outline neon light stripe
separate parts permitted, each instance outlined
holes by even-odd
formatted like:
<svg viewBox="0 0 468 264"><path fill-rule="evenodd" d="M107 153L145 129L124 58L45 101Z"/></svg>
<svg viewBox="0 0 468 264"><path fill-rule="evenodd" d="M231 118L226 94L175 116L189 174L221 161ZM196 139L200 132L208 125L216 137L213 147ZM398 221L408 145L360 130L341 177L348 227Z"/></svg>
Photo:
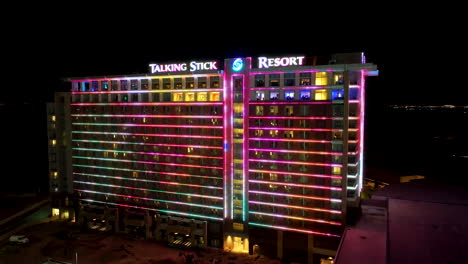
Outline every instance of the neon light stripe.
<svg viewBox="0 0 468 264"><path fill-rule="evenodd" d="M361 70L360 97L360 122L359 126L360 130L360 135L359 161L360 165L359 172L359 182L358 180L359 185L358 196L361 191L363 186L364 170L363 172L364 164L364 158L363 154L364 150L364 138L365 110L365 79L364 74L365 74L364 70Z"/></svg>
<svg viewBox="0 0 468 264"><path fill-rule="evenodd" d="M325 233L307 230L301 229L291 228L280 226L269 225L252 222L249 222L250 225L263 227L276 229L288 231L292 231L310 234L327 236L330 237L341 237L338 235L331 234L329 233Z"/></svg>
<svg viewBox="0 0 468 264"><path fill-rule="evenodd" d="M171 166L192 167L197 168L218 169L222 169L221 167L207 166L194 165L190 164L173 163L169 163L155 162L148 161L128 160L121 159L103 158L88 157L82 156L72 156L72 158L82 159L93 160L99 160L117 162L127 162L134 163L151 164L162 165Z"/></svg>
<svg viewBox="0 0 468 264"><path fill-rule="evenodd" d="M169 214L173 214L182 215L193 217L203 218L222 221L224 219L220 218L214 217L196 214L179 212L177 211L168 210L164 210L152 208L142 207L116 203L99 201L90 199L80 199L80 200L93 203L97 203L113 205L123 207L140 209L145 210L149 210L167 213Z"/></svg>
<svg viewBox="0 0 468 264"><path fill-rule="evenodd" d="M267 192L252 190L253 191L249 191L249 193L261 194L278 196L291 197L304 199L319 200L323 201L336 202L340 203L341 201L341 199L337 199L321 197L312 196L300 195L296 195L283 193L271 192Z"/></svg>
<svg viewBox="0 0 468 264"><path fill-rule="evenodd" d="M73 172L73 174L78 175L88 176L102 178L106 178L122 180L137 181L143 182L147 182L160 183L170 185L177 185L193 187L202 188L214 189L218 189L222 190L222 187L218 187L209 185L203 185L189 184L177 182L159 181L152 180L146 179L140 179L132 178L117 176L105 175L99 174L95 174L81 173ZM211 196L206 196L209 197ZM218 198L213 198L216 199Z"/></svg>
<svg viewBox="0 0 468 264"><path fill-rule="evenodd" d="M341 211L324 209L322 208L313 208L309 207L297 206L286 204L270 203L258 201L252 201L254 200L250 201L249 202L249 203L256 204L272 206L282 207L298 209L322 212L335 214L339 214L343 213Z"/></svg>
<svg viewBox="0 0 468 264"><path fill-rule="evenodd" d="M102 152L106 152L127 153L135 154L150 155L171 156L177 157L192 158L198 158L217 159L222 159L222 157L207 156L199 155L195 155L177 154L165 153L145 152L125 151L121 150L105 149L82 148L73 148L71 149L81 151Z"/></svg>
<svg viewBox="0 0 468 264"><path fill-rule="evenodd" d="M222 129L222 126L210 126L190 125L182 125L154 124L146 124L126 123L76 123L72 123L72 125L79 126L87 125L88 126L113 126L134 127L160 127L167 128L165 127L176 128L199 128L218 129Z"/></svg>
<svg viewBox="0 0 468 264"><path fill-rule="evenodd" d="M282 116L250 116L249 119L274 119L301 120L341 120L344 118L340 117L332 117L306 116Z"/></svg>
<svg viewBox="0 0 468 264"><path fill-rule="evenodd" d="M212 88L206 89L193 89L191 88L189 89L166 90L126 90L106 91L82 91L76 92L78 91L73 91L72 94L117 94L126 93L130 94L149 93L164 93L185 92L219 92L223 90L221 89Z"/></svg>
<svg viewBox="0 0 468 264"><path fill-rule="evenodd" d="M349 100L349 103L359 103L359 100Z"/></svg>
<svg viewBox="0 0 468 264"><path fill-rule="evenodd" d="M109 184L98 183L82 181L75 181L73 182L88 185L102 186L107 187L118 188L135 190L146 191L154 192L159 193L166 193L180 195L187 196L191 196L204 198L220 200L224 199L222 197L214 196L202 195L190 193L173 192L169 191L154 190L154 189L139 188L128 186L124 186Z"/></svg>
<svg viewBox="0 0 468 264"><path fill-rule="evenodd" d="M315 174L301 173L282 171L263 170L249 169L249 172L268 173L279 174L284 175L303 176L310 177L325 178L340 179L343 177L339 176L322 174Z"/></svg>
<svg viewBox="0 0 468 264"><path fill-rule="evenodd" d="M222 74L211 73L201 74L196 74L174 75L167 75L167 73L165 74L148 76L146 75L130 77L126 76L117 77L111 77L103 76L99 78L90 78L86 77L84 78L72 78L71 82L100 81L110 81L115 80L113 81L126 80L133 80L146 79L150 80L151 79L155 79L170 78L170 79L182 77L202 77L219 76L219 78Z"/></svg>
<svg viewBox="0 0 468 264"><path fill-rule="evenodd" d="M133 199L145 200L154 201L160 202L177 204L190 206L207 208L216 209L222 209L222 207L206 205L202 204L188 203L165 200L155 199L145 197L141 197L128 195L124 195L112 193L100 192L96 191L88 190L75 189L76 191L81 192L97 194L115 196L121 197L125 197Z"/></svg>
<svg viewBox="0 0 468 264"><path fill-rule="evenodd" d="M270 130L280 130L299 131L310 131L327 132L342 131L342 129L336 129L318 128L297 128L279 127L250 127L249 129L255 130L253 129Z"/></svg>
<svg viewBox="0 0 468 264"><path fill-rule="evenodd" d="M327 140L316 140L298 139L293 139L275 138L268 138L252 137L254 138L249 138L249 140L260 141L269 141L288 142L299 142L304 143L302 142L309 143L330 143L333 141Z"/></svg>
<svg viewBox="0 0 468 264"><path fill-rule="evenodd" d="M223 154L224 160L223 167L224 189L224 218L229 218L228 201L228 185L226 184L228 175L228 165L227 160L228 162L229 148L230 148L228 139L228 121L230 116L228 113L228 106L230 98L230 94L227 92L228 88L227 83L227 74L223 74L223 118L223 142L224 150Z"/></svg>
<svg viewBox="0 0 468 264"><path fill-rule="evenodd" d="M192 103L170 102L132 102L120 103L114 102L116 103L72 103L69 105L74 106L158 106L162 105L171 106L192 105L205 105L209 106L216 105L221 105L224 103L220 102L196 102Z"/></svg>
<svg viewBox="0 0 468 264"><path fill-rule="evenodd" d="M249 180L250 183L252 183L269 184L276 185L290 186L297 187L309 188L318 189L323 189L335 191L341 191L341 188L339 187L334 187L315 185L300 184L281 182L270 181L254 180ZM305 196L303 197L307 197L309 196Z"/></svg>
<svg viewBox="0 0 468 264"><path fill-rule="evenodd" d="M251 88L249 89L254 91L259 90L277 90L281 91L288 90L311 90L322 89L341 88L342 86L343 85L330 86L326 85L328 86L302 86L284 87L259 87Z"/></svg>
<svg viewBox="0 0 468 264"><path fill-rule="evenodd" d="M290 153L310 154L323 155L335 155L339 156L343 154L340 152L329 152L311 151L303 151L284 149L271 149L253 148L249 148L249 151L256 151L271 152Z"/></svg>
<svg viewBox="0 0 468 264"><path fill-rule="evenodd" d="M262 212L250 211L249 214L263 215L275 217L292 219L305 221L322 223L326 224L337 225L342 225L341 223L332 221L328 221L319 219L308 218L292 216L290 215L274 214L266 213Z"/></svg>
<svg viewBox="0 0 468 264"><path fill-rule="evenodd" d="M222 179L221 177L209 176L204 176L189 174L183 173L165 172L161 171L141 170L130 169L113 167L98 166L88 165L77 164L73 164L73 166L77 167L81 167L97 169L112 170L123 171L136 172L140 172L150 174L157 174L173 176L188 177L192 177L210 179Z"/></svg>
<svg viewBox="0 0 468 264"><path fill-rule="evenodd" d="M288 72L301 73L306 73L325 72L343 72L343 69L325 69L327 70L319 69L310 69L310 66L303 66L301 67L305 69L290 71L286 71ZM250 75L269 74L282 74L286 72L284 71L262 71L259 69L254 69L254 70L250 72Z"/></svg>
<svg viewBox="0 0 468 264"><path fill-rule="evenodd" d="M75 130L77 131L72 131L72 133L83 134L93 134L114 135L119 135L138 136L159 137L170 137L191 138L201 138L206 139L204 138L211 139L222 139L222 137L218 136L198 135L189 135L169 134L154 134L134 133L108 132L88 131L81 131Z"/></svg>
<svg viewBox="0 0 468 264"><path fill-rule="evenodd" d="M207 119L211 118L215 119L219 119L223 118L222 116L206 115L133 115L113 114L73 114L70 116L81 117L122 117L143 118L207 118Z"/></svg>
<svg viewBox="0 0 468 264"><path fill-rule="evenodd" d="M152 146L173 147L185 147L198 148L217 149L222 149L222 147L213 146L201 145L191 145L173 144L153 143L136 142L116 141L93 140L82 140L74 139L71 141L77 142L94 143L115 144L121 144L142 145Z"/></svg>
<svg viewBox="0 0 468 264"><path fill-rule="evenodd" d="M262 101L261 102L257 101L250 101L249 104L252 105L272 105L291 104L295 105L300 104L332 104L332 102L328 101L320 102L312 101L308 102L300 101Z"/></svg>
<svg viewBox="0 0 468 264"><path fill-rule="evenodd" d="M311 162L296 162L292 161L276 160L255 159L249 159L249 162L256 162L275 163L286 164L305 165L317 166L334 167L342 167L342 164L323 163Z"/></svg>

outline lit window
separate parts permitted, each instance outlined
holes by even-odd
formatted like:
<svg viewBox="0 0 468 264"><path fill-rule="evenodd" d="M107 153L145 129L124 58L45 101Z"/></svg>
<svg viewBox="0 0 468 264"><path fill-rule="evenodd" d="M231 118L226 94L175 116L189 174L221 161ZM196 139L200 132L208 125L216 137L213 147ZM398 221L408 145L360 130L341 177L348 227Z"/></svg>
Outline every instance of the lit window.
<svg viewBox="0 0 468 264"><path fill-rule="evenodd" d="M277 115L279 111L278 108L279 110L278 106L270 106L270 114L273 115Z"/></svg>
<svg viewBox="0 0 468 264"><path fill-rule="evenodd" d="M186 88L193 88L195 87L194 82L194 78L186 78Z"/></svg>
<svg viewBox="0 0 468 264"><path fill-rule="evenodd" d="M210 101L220 101L220 93L218 92L210 92Z"/></svg>
<svg viewBox="0 0 468 264"><path fill-rule="evenodd" d="M52 146L55 146L56 145L56 141L54 138L51 142Z"/></svg>
<svg viewBox="0 0 468 264"><path fill-rule="evenodd" d="M323 89L319 89L321 90L316 90L315 93L315 100L327 100L327 90Z"/></svg>
<svg viewBox="0 0 468 264"><path fill-rule="evenodd" d="M258 116L259 115L263 115L263 106L256 106L256 115Z"/></svg>
<svg viewBox="0 0 468 264"><path fill-rule="evenodd" d="M183 101L183 93L173 93L173 101Z"/></svg>
<svg viewBox="0 0 468 264"><path fill-rule="evenodd" d="M241 127L243 124L243 119L241 118L234 118L234 124L235 124L239 127Z"/></svg>
<svg viewBox="0 0 468 264"><path fill-rule="evenodd" d="M315 84L318 85L327 85L327 72L318 72L316 73Z"/></svg>
<svg viewBox="0 0 468 264"><path fill-rule="evenodd" d="M278 130L270 130L270 136L274 137L278 136Z"/></svg>
<svg viewBox="0 0 468 264"><path fill-rule="evenodd" d="M234 113L243 113L243 104L241 103L235 103L234 106Z"/></svg>
<svg viewBox="0 0 468 264"><path fill-rule="evenodd" d="M294 100L294 91L286 91L285 94L285 99L288 100Z"/></svg>
<svg viewBox="0 0 468 264"><path fill-rule="evenodd" d="M293 106L285 106L285 112L286 116L292 116L294 111L292 110L294 109Z"/></svg>
<svg viewBox="0 0 468 264"><path fill-rule="evenodd" d="M52 122L53 121L56 121L56 116L55 115L51 117Z"/></svg>
<svg viewBox="0 0 468 264"><path fill-rule="evenodd" d="M57 208L52 208L52 216L59 216L60 212L61 211Z"/></svg>
<svg viewBox="0 0 468 264"><path fill-rule="evenodd" d="M270 100L278 100L279 98L279 92L270 92Z"/></svg>
<svg viewBox="0 0 468 264"><path fill-rule="evenodd" d="M255 130L255 136L262 136L263 134L263 130Z"/></svg>
<svg viewBox="0 0 468 264"><path fill-rule="evenodd" d="M300 85L302 86L306 86L311 85L311 73L300 73Z"/></svg>
<svg viewBox="0 0 468 264"><path fill-rule="evenodd" d="M58 172L54 171L56 172L53 172L53 178L56 179L58 178Z"/></svg>
<svg viewBox="0 0 468 264"><path fill-rule="evenodd" d="M134 171L133 170L132 175L133 177L137 178L138 176L138 172Z"/></svg>
<svg viewBox="0 0 468 264"><path fill-rule="evenodd" d="M194 101L195 99L195 93L186 93L185 96L185 101Z"/></svg>
<svg viewBox="0 0 468 264"><path fill-rule="evenodd" d="M334 77L334 85L339 85L343 84L343 75L341 74L335 74Z"/></svg>
<svg viewBox="0 0 468 264"><path fill-rule="evenodd" d="M197 94L197 101L207 101L207 92L200 92L198 93Z"/></svg>
<svg viewBox="0 0 468 264"><path fill-rule="evenodd" d="M294 136L294 132L292 131L285 131L284 133L284 137L287 138L293 138Z"/></svg>
<svg viewBox="0 0 468 264"><path fill-rule="evenodd" d="M341 173L341 167L333 167L332 170L333 174L336 175L340 175Z"/></svg>
<svg viewBox="0 0 468 264"><path fill-rule="evenodd" d="M257 91L256 94L256 100L259 101L264 101L265 99L265 92L261 91Z"/></svg>
<svg viewBox="0 0 468 264"><path fill-rule="evenodd" d="M278 74L270 74L269 76L270 80L270 85L268 86L272 87L275 87L280 86L280 75Z"/></svg>
<svg viewBox="0 0 468 264"><path fill-rule="evenodd" d="M300 100L310 100L310 91L300 91Z"/></svg>

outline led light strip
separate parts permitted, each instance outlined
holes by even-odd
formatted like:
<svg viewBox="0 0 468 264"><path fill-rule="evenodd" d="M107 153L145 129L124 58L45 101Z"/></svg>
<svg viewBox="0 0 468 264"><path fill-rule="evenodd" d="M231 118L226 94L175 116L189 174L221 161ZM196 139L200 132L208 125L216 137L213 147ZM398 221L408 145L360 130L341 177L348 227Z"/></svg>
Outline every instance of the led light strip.
<svg viewBox="0 0 468 264"><path fill-rule="evenodd" d="M146 127L167 128L165 127L172 128L199 128L218 129L222 129L222 126L210 126L190 125L179 125L159 124L146 124L126 123L72 123L72 125L79 126L110 126L131 127Z"/></svg>
<svg viewBox="0 0 468 264"><path fill-rule="evenodd" d="M364 135L365 113L365 79L364 74L365 74L364 70L361 70L361 74L360 93L360 126L359 124L360 130L360 137L359 144L360 142L359 155L359 161L360 165L359 172L359 186L358 195L361 191L363 186L363 180L364 174L363 176L364 170L363 172L364 164Z"/></svg>
<svg viewBox="0 0 468 264"><path fill-rule="evenodd" d="M186 92L219 92L223 90L221 89L212 88L206 89L193 89L188 89L166 90L121 90L99 91L73 91L72 94L119 94L126 93L130 94L151 93L165 93Z"/></svg>
<svg viewBox="0 0 468 264"><path fill-rule="evenodd" d="M144 152L126 151L122 150L104 149L83 148L73 148L71 149L81 151L102 152L107 152L124 153L137 154L146 155L150 155L171 156L176 157L193 158L197 158L216 159L224 159L221 157L210 156L196 155L176 154L166 153Z"/></svg>
<svg viewBox="0 0 468 264"><path fill-rule="evenodd" d="M134 142L118 141L114 141L94 140L84 140L74 139L71 141L76 142L94 143L115 144L126 144L135 145L152 146L171 147L196 148L217 149L224 149L221 147L214 146L200 145L191 145L173 144L153 143Z"/></svg>
<svg viewBox="0 0 468 264"><path fill-rule="evenodd" d="M82 131L74 130L76 131L72 131L72 133L79 134L90 134L111 135L116 135L133 136L137 136L158 137L172 137L189 138L193 138L212 139L221 139L224 137L218 136L197 135L189 135L169 134L155 134L135 133L108 132L88 131Z"/></svg>
<svg viewBox="0 0 468 264"><path fill-rule="evenodd" d="M164 184L169 185L176 185L200 188L217 189L222 190L222 187L218 187L209 185L201 185L191 184L176 182L162 181L158 181L146 179L140 179L132 178L117 176L105 175L99 174L95 174L81 173L73 172L74 175L79 175L95 177L101 178L105 178L121 180L135 181L144 182L148 182ZM218 198L213 198L216 199Z"/></svg>
<svg viewBox="0 0 468 264"><path fill-rule="evenodd" d="M309 177L326 178L337 179L341 179L342 177L338 175L334 176L336 175L317 174L300 173L284 171L277 171L265 170L249 169L249 172L265 173L278 174L285 175L302 176Z"/></svg>
<svg viewBox="0 0 468 264"><path fill-rule="evenodd" d="M341 69L325 69L327 70L319 69L312 69L302 66L307 69L296 70L292 72L297 73L307 73L326 72L343 72L343 68L341 66ZM260 71L260 68L259 70L255 70L252 72L250 72L250 75L256 75L275 74L282 74L286 72L284 71Z"/></svg>
<svg viewBox="0 0 468 264"><path fill-rule="evenodd" d="M277 185L287 186L298 187L308 188L317 189L323 189L335 191L341 191L341 188L339 187L333 187L316 185L298 184L294 183L278 182L273 181L253 180L249 180L250 183L268 184ZM306 197L308 196L303 196Z"/></svg>
<svg viewBox="0 0 468 264"><path fill-rule="evenodd" d="M249 193L259 194L270 195L278 196L291 197L304 199L317 200L333 202L336 202L340 203L341 201L341 199L337 199L321 197L312 196L300 195L289 194L273 192L267 192L252 190L251 192L249 189Z"/></svg>
<svg viewBox="0 0 468 264"><path fill-rule="evenodd" d="M116 203L99 201L98 200L86 199L80 199L80 200L88 202L112 205L129 208L134 208L144 210L149 210L161 212L169 214L183 215L186 216L195 217L204 219L208 219L221 221L224 219L220 218L214 217L196 214L188 213L181 212L168 210L164 210L152 208L142 207Z"/></svg>
<svg viewBox="0 0 468 264"><path fill-rule="evenodd" d="M342 225L341 223L332 221L328 221L319 219L308 218L292 216L291 215L273 214L261 212L251 211L248 213L258 215L263 215L281 218L284 218L298 220L313 222L335 225Z"/></svg>
<svg viewBox="0 0 468 264"><path fill-rule="evenodd" d="M332 167L342 167L342 164L325 163L309 162L297 162L293 161L275 160L257 159L249 159L249 162L255 162L274 163L286 164L301 165L319 166Z"/></svg>
<svg viewBox="0 0 468 264"><path fill-rule="evenodd" d="M306 210L323 212L327 213L338 214L342 214L342 211L324 209L320 208L313 208L309 207L297 206L286 204L271 203L252 200L248 202L254 204L266 205L270 206L283 207L297 209Z"/></svg>
<svg viewBox="0 0 468 264"><path fill-rule="evenodd" d="M72 103L69 105L74 106L171 106L192 105L198 105L202 106L204 105L208 106L217 105L221 105L224 103L220 102L205 102L207 103L199 102L190 103L174 102L131 102L119 103L115 102L113 103Z"/></svg>
<svg viewBox="0 0 468 264"><path fill-rule="evenodd" d="M262 90L276 90L280 91L295 90L307 90L326 89L339 89L343 86L340 85L338 86L299 86L285 87L259 87L251 88L249 89L255 91Z"/></svg>
<svg viewBox="0 0 468 264"><path fill-rule="evenodd" d="M343 131L343 129L336 129L318 128L300 128L282 127L251 127L248 129L255 130L280 130L299 131L311 131L324 132L328 132Z"/></svg>
<svg viewBox="0 0 468 264"><path fill-rule="evenodd" d="M284 149L272 149L254 148L249 148L249 151L254 151L271 152L290 153L308 154L323 155L333 155L340 156L343 154L340 152L330 152L312 151L303 151Z"/></svg>
<svg viewBox="0 0 468 264"><path fill-rule="evenodd" d="M209 166L193 165L191 164L173 163L153 162L149 161L127 160L122 159L102 158L88 157L82 156L72 156L72 158L80 159L93 160L100 160L104 161L121 162L134 163L151 164L158 165L173 166L188 167L199 168L214 169L218 169L222 170L222 168L220 167Z"/></svg>
<svg viewBox="0 0 468 264"><path fill-rule="evenodd" d="M194 77L219 77L223 74L209 73L205 73L207 74L200 74L170 75L166 75L168 74L163 75L141 76L129 77L125 76L121 77L110 77L102 76L101 78L97 78L85 79L86 78L79 79L79 78L71 80L73 83L76 82L81 82L102 81L110 81L131 80L136 80L145 79L149 80L152 79L156 79L160 80L164 78L168 78L171 79L175 78Z"/></svg>
<svg viewBox="0 0 468 264"><path fill-rule="evenodd" d="M332 102L328 101L319 102L315 101L303 102L305 101L251 101L250 100L249 105L276 105L287 104L291 105L304 104L332 104Z"/></svg>
<svg viewBox="0 0 468 264"><path fill-rule="evenodd" d="M340 117L328 117L310 116L250 116L249 119L274 119L274 120L278 119L297 120L341 120L344 118Z"/></svg>
<svg viewBox="0 0 468 264"><path fill-rule="evenodd" d="M70 116L79 117L121 117L142 118L191 118L198 118L202 119L204 118L208 119L212 118L215 119L219 119L223 118L222 116L206 115L134 115L114 114L73 114Z"/></svg>
<svg viewBox="0 0 468 264"><path fill-rule="evenodd" d="M298 139L293 139L275 138L269 138L251 137L253 138L249 138L249 140L258 141L269 141L288 142L292 142L309 143L330 143L333 141L327 140L316 140Z"/></svg>
<svg viewBox="0 0 468 264"><path fill-rule="evenodd" d="M232 215L229 215L228 204L228 184L226 184L228 175L228 157L230 148L228 140L229 139L228 134L228 127L229 121L230 116L228 112L229 107L228 106L230 98L230 93L227 92L228 88L227 82L226 77L227 79L227 74L223 74L223 113L223 145L224 149L223 154L224 160L223 167L224 189L224 218L231 218L232 220Z"/></svg>
<svg viewBox="0 0 468 264"><path fill-rule="evenodd" d="M301 229L291 228L280 226L269 225L252 222L249 222L250 225L263 227L276 229L288 231L292 231L310 234L327 236L330 237L341 237L338 235L331 234L329 233L325 233L307 230Z"/></svg>
<svg viewBox="0 0 468 264"><path fill-rule="evenodd" d="M224 199L222 197L214 196L204 195L189 193L174 192L168 191L155 190L153 189L139 188L128 186L122 186L110 184L96 183L92 182L80 181L75 181L77 180L73 181L73 182L86 185L91 185L109 187L113 188L128 189L133 190L146 191L160 193L174 194L176 195L191 196L210 199L220 200Z"/></svg>
<svg viewBox="0 0 468 264"><path fill-rule="evenodd" d="M221 177L209 176L192 175L192 174L181 173L167 172L161 171L141 170L130 169L113 167L97 166L89 165L77 164L73 164L74 167L79 167L97 169L112 170L121 171L136 172L140 172L150 174L157 174L173 176L186 177L192 177L210 179L222 179Z"/></svg>
<svg viewBox="0 0 468 264"><path fill-rule="evenodd" d="M120 197L124 197L133 199L144 200L160 202L176 204L190 206L207 208L220 210L223 208L222 207L206 205L202 204L188 203L172 201L167 200L155 199L151 198L134 196L111 193L101 192L89 190L75 189L76 191L81 192L97 194L115 196Z"/></svg>

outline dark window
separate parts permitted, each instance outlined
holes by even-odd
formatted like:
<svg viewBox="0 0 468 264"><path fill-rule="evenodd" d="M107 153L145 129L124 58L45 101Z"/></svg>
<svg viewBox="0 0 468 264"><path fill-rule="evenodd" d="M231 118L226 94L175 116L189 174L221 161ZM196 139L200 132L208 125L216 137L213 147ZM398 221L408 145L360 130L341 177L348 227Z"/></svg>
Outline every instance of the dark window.
<svg viewBox="0 0 468 264"><path fill-rule="evenodd" d="M131 90L138 90L138 80L132 80L130 81L131 85L130 83L131 87Z"/></svg>
<svg viewBox="0 0 468 264"><path fill-rule="evenodd" d="M160 89L159 79L153 79L151 80L152 84L152 88L153 90L157 90Z"/></svg>
<svg viewBox="0 0 468 264"><path fill-rule="evenodd" d="M271 74L269 75L270 79L270 85L268 86L272 87L276 87L280 86L280 75L278 74Z"/></svg>
<svg viewBox="0 0 468 264"><path fill-rule="evenodd" d="M286 73L285 72L284 77L285 86L295 86L295 74L293 73Z"/></svg>
<svg viewBox="0 0 468 264"><path fill-rule="evenodd" d="M264 87L265 85L265 75L255 75L255 87Z"/></svg>
<svg viewBox="0 0 468 264"><path fill-rule="evenodd" d="M102 81L101 84L101 88L103 91L107 91L109 88L109 82L107 81Z"/></svg>

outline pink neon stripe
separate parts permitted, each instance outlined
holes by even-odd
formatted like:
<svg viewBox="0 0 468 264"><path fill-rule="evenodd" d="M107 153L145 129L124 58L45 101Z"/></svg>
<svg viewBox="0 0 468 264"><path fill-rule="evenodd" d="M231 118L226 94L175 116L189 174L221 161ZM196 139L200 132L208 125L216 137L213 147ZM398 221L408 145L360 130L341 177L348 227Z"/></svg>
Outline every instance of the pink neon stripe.
<svg viewBox="0 0 468 264"><path fill-rule="evenodd" d="M297 131L310 131L327 132L342 131L342 129L336 129L318 128L297 128L279 127L251 127L248 129L255 130L253 129L270 130L278 130Z"/></svg>
<svg viewBox="0 0 468 264"><path fill-rule="evenodd" d="M182 173L178 173L161 171L157 171L145 170L144 173L153 174L157 174L174 176L185 177L198 177L203 178L218 179L222 179L222 177L209 176L203 175L198 175ZM84 166L87 168L91 168L95 169L98 168L98 170L100 166L96 166L79 164L73 164L73 166ZM126 169L122 171L139 172L143 172L135 170ZM117 170L120 168L115 168L113 169Z"/></svg>
<svg viewBox="0 0 468 264"><path fill-rule="evenodd" d="M331 141L329 140L315 140L297 139L292 139L274 138L261 138L256 137L252 138L249 138L249 140L265 141L269 141L288 142L299 142L304 143L302 142L309 143L331 143Z"/></svg>
<svg viewBox="0 0 468 264"><path fill-rule="evenodd" d="M223 133L223 144L224 148L223 155L224 159L223 168L223 174L224 182L227 182L228 172L228 159L230 143L230 139L228 136L228 130L229 128L228 123L230 115L228 113L230 98L230 93L227 92L228 88L227 81L227 74L223 74L223 101L224 99L223 106L223 122L224 126ZM224 218L229 218L228 201L228 185L224 183L224 208L223 212ZM231 217L232 219L232 214Z"/></svg>
<svg viewBox="0 0 468 264"><path fill-rule="evenodd" d="M359 103L359 100L349 100L349 103Z"/></svg>
<svg viewBox="0 0 468 264"><path fill-rule="evenodd" d="M275 185L279 185L297 187L309 188L318 189L323 189L336 191L340 191L343 190L339 187L334 187L324 186L314 185L300 184L281 182L270 181L254 180L249 180L250 183L270 184ZM302 197L307 197L309 196L305 196L299 195Z"/></svg>
<svg viewBox="0 0 468 264"><path fill-rule="evenodd" d="M321 102L313 101L308 102L300 101L250 101L249 104L252 105L268 105L287 104L294 104L292 105L301 104L332 104L332 102L328 101L319 101Z"/></svg>
<svg viewBox="0 0 468 264"><path fill-rule="evenodd" d="M275 217L292 219L306 221L322 223L336 225L342 225L341 223L332 221L329 221L318 219L307 218L294 216L288 215L275 214L260 212L250 211L249 214L263 215Z"/></svg>
<svg viewBox="0 0 468 264"><path fill-rule="evenodd" d="M74 141L92 143L96 143L115 144L126 144L135 143L135 145L143 145L154 146L173 147L187 147L198 148L217 149L222 149L222 147L211 146L203 145L192 145L172 144L152 143L133 142L117 141L108 141L90 140L72 140ZM98 142L91 142L93 141L100 141Z"/></svg>
<svg viewBox="0 0 468 264"><path fill-rule="evenodd" d="M284 230L288 231L292 231L310 234L327 236L332 237L341 237L338 235L331 234L329 233L325 233L313 231L306 230L302 229L290 228L281 226L277 226L264 224L259 224L252 222L248 224L250 224L256 226L261 226L276 229Z"/></svg>
<svg viewBox="0 0 468 264"><path fill-rule="evenodd" d="M320 208L313 208L309 207L297 206L285 204L270 203L258 201L254 201L252 200L248 203L256 204L272 206L282 207L298 209L304 210L317 211L323 212L336 214L340 214L342 213L341 211L324 209Z"/></svg>
<svg viewBox="0 0 468 264"><path fill-rule="evenodd" d="M291 197L304 199L319 200L326 201L341 202L341 200L340 199L336 199L321 197L312 196L298 195L289 194L273 192L266 192L254 190L249 190L249 193L260 194L278 196Z"/></svg>
<svg viewBox="0 0 468 264"><path fill-rule="evenodd" d="M302 66L306 69L297 70L293 71L288 71L286 72L303 73L309 73L322 72L326 71L327 72L331 72L342 71L342 69L325 69L327 70L319 69L315 69L305 68L308 66ZM281 74L285 72L284 70L280 71L281 70L275 71L260 71L260 69L257 69L252 72L250 72L250 75L269 74Z"/></svg>
<svg viewBox="0 0 468 264"><path fill-rule="evenodd" d="M195 187L201 188L216 189L222 189L222 187L218 187L210 185L199 185L182 183L176 182L160 181L144 179L130 178L122 177L118 176L104 175L97 174L81 173L74 172L71 174L78 175L89 176L101 178L105 178L123 180L133 181L148 182L160 183L164 184L173 185L177 185Z"/></svg>
<svg viewBox="0 0 468 264"><path fill-rule="evenodd" d="M288 119L301 120L341 120L344 118L340 117L332 117L306 116L250 116L249 119Z"/></svg>
<svg viewBox="0 0 468 264"><path fill-rule="evenodd" d="M157 127L184 128L199 128L218 129L222 129L222 126L209 126L189 125L175 125L163 124L159 125L155 124L145 124L125 123L119 123L115 124L107 123L72 123L72 125L79 126L87 125L92 126L113 126L134 127Z"/></svg>
<svg viewBox="0 0 468 264"><path fill-rule="evenodd" d="M194 158L198 158L217 159L224 159L221 157L212 156L196 155L180 154L166 153L146 152L138 152L128 151L126 152L119 152L122 153L138 154L147 155L152 155L171 156L177 157ZM116 150L110 149L98 149L101 151L97 151L89 148L73 148L73 150L84 151L88 151L103 152L107 151L109 152L113 152Z"/></svg>
<svg viewBox="0 0 468 264"><path fill-rule="evenodd" d="M274 163L287 164L306 165L318 166L335 167L342 167L342 165L340 164L325 163L307 162L296 162L292 161L276 160L257 159L249 159L249 162L257 162Z"/></svg>
<svg viewBox="0 0 468 264"><path fill-rule="evenodd" d="M147 118L214 118L219 119L223 118L222 116L206 115L134 115L106 114L73 114L70 116L87 117L126 117Z"/></svg>
<svg viewBox="0 0 468 264"><path fill-rule="evenodd" d="M291 153L309 154L326 155L335 155L339 156L343 154L340 152L329 152L311 151L303 151L284 149L271 149L253 148L249 148L249 151L255 151L272 152Z"/></svg>
<svg viewBox="0 0 468 264"><path fill-rule="evenodd" d="M224 137L216 136L195 135L188 135L168 134L154 134L134 133L116 133L108 132L88 131L73 131L73 133L88 134L94 134L115 135L120 135L139 136L160 137L172 137L189 138L193 138L212 139L221 139Z"/></svg>
<svg viewBox="0 0 468 264"><path fill-rule="evenodd" d="M125 80L154 79L170 78L187 77L199 77L220 76L223 74L208 73L206 74L179 74L169 75L165 74L148 76L144 75L145 76L139 76L129 77L125 76L117 77L108 77L104 76L100 78L73 78L72 82L80 82L101 81L116 81Z"/></svg>
<svg viewBox="0 0 468 264"><path fill-rule="evenodd" d="M127 103L72 103L69 105L74 106L104 106L108 105L113 106L150 106L169 105L173 106L186 105L209 105L207 106L216 105L221 105L224 103L220 102L208 102L204 103L202 102L186 103L176 102L172 103L166 102L146 102L148 103L140 102L129 102Z"/></svg>
<svg viewBox="0 0 468 264"><path fill-rule="evenodd" d="M188 88L190 89L184 89L164 90L126 90L106 91L73 91L72 94L117 94L126 93L130 94L147 93L164 93L185 92L219 92L223 90L221 89L210 88L208 89L194 89Z"/></svg>
<svg viewBox="0 0 468 264"><path fill-rule="evenodd" d="M260 90L283 90L281 91L288 90L310 90L323 89L327 89L332 87L330 86L327 85L323 86L303 86L285 87L261 87L251 88L249 89L253 91Z"/></svg>
<svg viewBox="0 0 468 264"><path fill-rule="evenodd" d="M309 177L326 178L339 179L343 178L340 176L329 175L323 174L316 174L300 173L283 171L279 171L263 170L249 169L249 172L268 173L284 175L304 176Z"/></svg>
<svg viewBox="0 0 468 264"><path fill-rule="evenodd" d="M104 158L84 157L79 157L73 156L73 158L85 159L92 160L113 161L114 162L128 162L135 163L150 164L161 165L172 166L191 167L198 168L217 169L223 169L220 167L208 166L194 165L190 164L172 163L153 162L149 161L126 160L122 159L114 159L108 158L102 159Z"/></svg>

